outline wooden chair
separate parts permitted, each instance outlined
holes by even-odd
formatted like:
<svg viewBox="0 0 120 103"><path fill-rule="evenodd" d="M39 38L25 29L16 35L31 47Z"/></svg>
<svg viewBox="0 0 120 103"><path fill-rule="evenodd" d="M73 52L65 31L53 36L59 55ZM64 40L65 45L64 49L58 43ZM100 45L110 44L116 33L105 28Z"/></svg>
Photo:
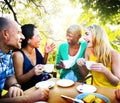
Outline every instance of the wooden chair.
<svg viewBox="0 0 120 103"><path fill-rule="evenodd" d="M79 82L87 82L85 81L91 78L90 84L92 85L93 83L93 78L92 74L88 74L86 77L78 81Z"/></svg>
<svg viewBox="0 0 120 103"><path fill-rule="evenodd" d="M48 74L52 75L52 77L56 78L57 76L57 72L54 71Z"/></svg>

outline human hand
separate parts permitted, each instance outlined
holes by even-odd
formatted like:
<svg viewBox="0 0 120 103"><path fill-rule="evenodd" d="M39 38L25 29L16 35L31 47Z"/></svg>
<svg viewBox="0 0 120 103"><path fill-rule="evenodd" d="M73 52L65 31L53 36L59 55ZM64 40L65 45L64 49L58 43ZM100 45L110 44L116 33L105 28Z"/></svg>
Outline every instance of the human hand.
<svg viewBox="0 0 120 103"><path fill-rule="evenodd" d="M52 42L49 46L48 43L46 43L45 46L44 51L45 49L45 53L47 53L47 54L51 52L52 52L55 47L55 44L53 43Z"/></svg>
<svg viewBox="0 0 120 103"><path fill-rule="evenodd" d="M60 69L61 68L65 68L65 66L63 62L61 60L60 63L55 66Z"/></svg>
<svg viewBox="0 0 120 103"><path fill-rule="evenodd" d="M48 99L49 93L49 89L45 88L40 88L38 89L34 92L30 94L28 99L31 101L36 102L39 101L46 101ZM32 99L33 100L31 100L31 99Z"/></svg>
<svg viewBox="0 0 120 103"><path fill-rule="evenodd" d="M37 64L34 68L35 75L39 75L43 73L43 65L39 64Z"/></svg>
<svg viewBox="0 0 120 103"><path fill-rule="evenodd" d="M8 97L9 97L12 98L10 97L22 96L23 94L23 90L18 87L12 86L11 86L8 91Z"/></svg>
<svg viewBox="0 0 120 103"><path fill-rule="evenodd" d="M81 67L86 64L86 61L88 61L84 58L79 58L77 61L77 65Z"/></svg>
<svg viewBox="0 0 120 103"><path fill-rule="evenodd" d="M120 100L120 89L116 89L114 93L115 93L116 98Z"/></svg>

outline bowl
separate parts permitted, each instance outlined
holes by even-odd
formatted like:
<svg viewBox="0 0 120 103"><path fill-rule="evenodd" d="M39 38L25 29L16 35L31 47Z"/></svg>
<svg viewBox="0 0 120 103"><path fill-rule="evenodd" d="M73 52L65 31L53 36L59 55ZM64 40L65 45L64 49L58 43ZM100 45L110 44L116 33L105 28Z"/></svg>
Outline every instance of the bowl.
<svg viewBox="0 0 120 103"><path fill-rule="evenodd" d="M43 65L43 67L44 71L49 73L52 72L53 72L54 66L54 64L45 64L47 65Z"/></svg>
<svg viewBox="0 0 120 103"><path fill-rule="evenodd" d="M100 98L105 101L104 103L112 103L110 101L109 98L107 98L106 96L103 95L98 93L82 93L76 96L75 99L81 99L82 100L83 98L91 94L94 95L96 98ZM78 103L78 102L74 102L74 103ZM101 102L98 102L98 103L101 103ZM102 103L103 103L103 102Z"/></svg>
<svg viewBox="0 0 120 103"><path fill-rule="evenodd" d="M88 70L92 70L90 68L92 64L93 64L97 63L93 61L86 61L86 66Z"/></svg>

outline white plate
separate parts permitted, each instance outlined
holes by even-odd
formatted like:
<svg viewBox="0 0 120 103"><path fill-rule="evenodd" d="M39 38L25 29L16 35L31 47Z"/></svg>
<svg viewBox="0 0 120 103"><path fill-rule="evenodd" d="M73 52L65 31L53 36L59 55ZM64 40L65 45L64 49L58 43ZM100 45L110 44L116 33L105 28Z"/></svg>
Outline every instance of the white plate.
<svg viewBox="0 0 120 103"><path fill-rule="evenodd" d="M97 89L95 86L86 84L81 84L75 88L80 92L87 93L92 93L96 91Z"/></svg>
<svg viewBox="0 0 120 103"><path fill-rule="evenodd" d="M70 86L74 84L74 81L67 79L61 79L57 81L57 85L59 86L66 87Z"/></svg>
<svg viewBox="0 0 120 103"><path fill-rule="evenodd" d="M36 103L49 103L45 101L39 101L37 102L33 102Z"/></svg>
<svg viewBox="0 0 120 103"><path fill-rule="evenodd" d="M44 81L36 83L35 87L38 88L52 88L55 84L55 82L51 81Z"/></svg>

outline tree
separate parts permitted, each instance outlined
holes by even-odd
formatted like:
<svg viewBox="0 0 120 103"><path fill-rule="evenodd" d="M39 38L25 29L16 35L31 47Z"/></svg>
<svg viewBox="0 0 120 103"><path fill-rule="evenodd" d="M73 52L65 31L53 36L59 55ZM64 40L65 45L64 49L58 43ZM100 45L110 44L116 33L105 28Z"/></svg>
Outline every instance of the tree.
<svg viewBox="0 0 120 103"><path fill-rule="evenodd" d="M44 12L46 12L46 11L43 5L42 4L42 0L26 0L22 1L20 0L0 0L0 6L1 8L0 13L1 11L2 15L7 14L13 14L14 20L20 24L19 22L21 21L18 21L18 12L16 12L17 10L17 5L21 4L25 6L23 7L31 8L32 5L34 9L35 6L36 11L39 12L39 16L40 16L43 14L41 13L44 8Z"/></svg>
<svg viewBox="0 0 120 103"><path fill-rule="evenodd" d="M82 4L83 9L86 11L88 11L92 9L93 12L94 10L97 14L98 15L97 18L100 18L101 21L105 23L116 24L120 24L120 0L79 0Z"/></svg>

